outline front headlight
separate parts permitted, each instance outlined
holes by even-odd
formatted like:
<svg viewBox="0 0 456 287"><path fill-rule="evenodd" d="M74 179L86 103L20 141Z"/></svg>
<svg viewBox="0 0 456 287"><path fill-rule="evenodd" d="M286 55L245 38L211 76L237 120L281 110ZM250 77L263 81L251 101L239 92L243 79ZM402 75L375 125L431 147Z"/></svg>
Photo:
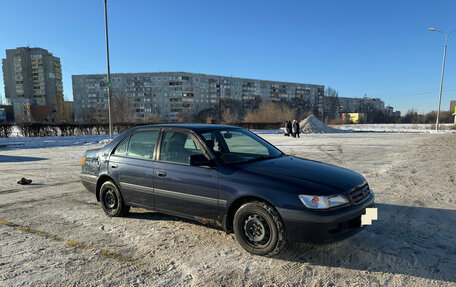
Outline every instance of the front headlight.
<svg viewBox="0 0 456 287"><path fill-rule="evenodd" d="M326 209L337 206L343 205L349 203L348 199L344 196L342 195L326 196L304 195L299 195L299 197L302 202L307 208L316 209Z"/></svg>

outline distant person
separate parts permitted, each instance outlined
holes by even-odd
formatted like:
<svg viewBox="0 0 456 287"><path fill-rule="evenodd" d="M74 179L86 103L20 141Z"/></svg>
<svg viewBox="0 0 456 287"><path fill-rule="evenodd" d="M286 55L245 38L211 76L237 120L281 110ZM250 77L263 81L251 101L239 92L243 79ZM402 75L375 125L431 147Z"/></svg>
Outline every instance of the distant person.
<svg viewBox="0 0 456 287"><path fill-rule="evenodd" d="M287 120L286 125L286 132L287 136L291 135L292 133L292 125L291 121Z"/></svg>
<svg viewBox="0 0 456 287"><path fill-rule="evenodd" d="M294 119L292 125L293 137L298 137L299 139L300 135L300 127L299 123L295 120Z"/></svg>
<svg viewBox="0 0 456 287"><path fill-rule="evenodd" d="M291 123L292 126L291 135L294 139L296 137L295 122L297 121L293 120Z"/></svg>
<svg viewBox="0 0 456 287"><path fill-rule="evenodd" d="M288 120L287 120L284 125L283 127L284 129L284 136L289 136L287 130Z"/></svg>

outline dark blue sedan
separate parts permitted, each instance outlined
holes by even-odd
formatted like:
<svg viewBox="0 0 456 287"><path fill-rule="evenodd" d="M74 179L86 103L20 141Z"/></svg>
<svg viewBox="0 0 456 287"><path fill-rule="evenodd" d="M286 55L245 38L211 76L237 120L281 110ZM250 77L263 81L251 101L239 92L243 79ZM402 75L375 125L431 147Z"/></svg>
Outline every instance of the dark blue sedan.
<svg viewBox="0 0 456 287"><path fill-rule="evenodd" d="M107 216L121 216L127 214L131 206L145 208L159 212L197 220L206 224L212 224L234 233L240 245L249 252L261 255L273 255L280 251L288 239L296 241L321 243L344 239L362 230L361 215L365 213L365 209L374 205L374 194L370 189L364 177L357 173L337 166L287 155L254 133L238 127L219 125L174 124L136 127L121 134L103 148L85 151L80 177L84 186L95 194Z"/></svg>

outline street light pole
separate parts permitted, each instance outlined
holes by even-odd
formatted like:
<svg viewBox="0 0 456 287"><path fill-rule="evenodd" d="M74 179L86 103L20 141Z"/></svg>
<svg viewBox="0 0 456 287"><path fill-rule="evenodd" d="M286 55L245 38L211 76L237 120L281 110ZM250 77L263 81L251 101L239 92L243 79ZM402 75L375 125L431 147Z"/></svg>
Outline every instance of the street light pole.
<svg viewBox="0 0 456 287"><path fill-rule="evenodd" d="M108 31L107 9L107 0L104 0L104 6L105 26L106 44L107 64L107 83L106 83L108 95L108 108L109 128L109 134L111 140L113 138L112 133L112 127L111 106L111 92L112 84L110 78L110 69L109 52Z"/></svg>
<svg viewBox="0 0 456 287"><path fill-rule="evenodd" d="M438 132L439 128L439 122L441 105L441 101L443 85L444 75L445 64L447 47L447 42L449 37L452 33L456 31L456 29L451 31L448 35L444 32L433 28L429 28L429 31L433 31L438 32L443 34L445 38L444 51L442 68L441 79L439 95L439 100L437 117L436 122L436 129Z"/></svg>

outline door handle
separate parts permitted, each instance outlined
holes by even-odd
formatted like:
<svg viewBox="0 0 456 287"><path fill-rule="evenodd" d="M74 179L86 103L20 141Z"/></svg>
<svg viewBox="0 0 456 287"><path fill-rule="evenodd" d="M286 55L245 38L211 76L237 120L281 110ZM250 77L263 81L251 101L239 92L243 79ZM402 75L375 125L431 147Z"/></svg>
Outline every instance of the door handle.
<svg viewBox="0 0 456 287"><path fill-rule="evenodd" d="M111 168L116 168L119 166L116 164L111 164Z"/></svg>
<svg viewBox="0 0 456 287"><path fill-rule="evenodd" d="M163 171L157 171L156 174L157 176L164 177L168 174L167 173Z"/></svg>

